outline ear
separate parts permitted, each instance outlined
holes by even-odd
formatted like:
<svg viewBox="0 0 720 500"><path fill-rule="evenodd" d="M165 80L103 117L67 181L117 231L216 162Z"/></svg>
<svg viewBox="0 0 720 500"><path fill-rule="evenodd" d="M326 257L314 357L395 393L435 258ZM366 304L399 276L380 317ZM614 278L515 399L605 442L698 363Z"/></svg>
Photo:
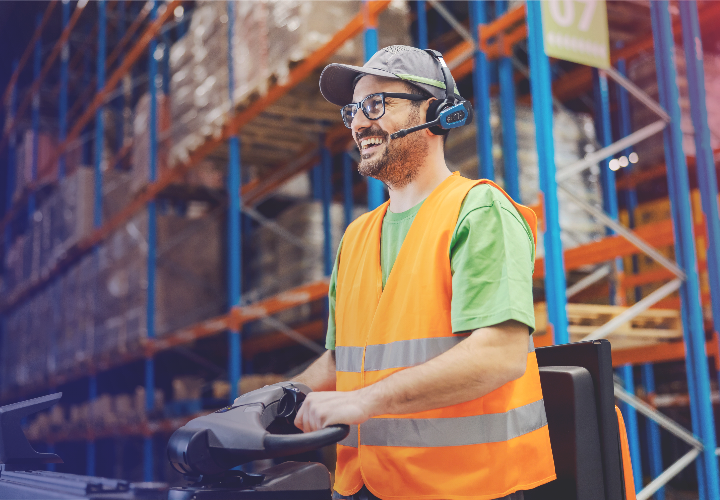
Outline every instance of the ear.
<svg viewBox="0 0 720 500"><path fill-rule="evenodd" d="M434 98L429 101L429 105L426 114L426 122L434 121L438 117L440 109L446 101L442 101ZM429 128L430 132L435 135L445 135L450 131L444 130L438 126L434 126Z"/></svg>

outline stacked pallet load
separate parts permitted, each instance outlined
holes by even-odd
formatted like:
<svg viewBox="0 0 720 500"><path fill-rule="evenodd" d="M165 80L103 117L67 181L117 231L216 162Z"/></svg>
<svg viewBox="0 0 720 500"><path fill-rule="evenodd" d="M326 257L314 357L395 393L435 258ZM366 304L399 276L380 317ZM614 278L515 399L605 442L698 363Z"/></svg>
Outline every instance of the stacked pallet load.
<svg viewBox="0 0 720 500"><path fill-rule="evenodd" d="M561 171L562 167L580 159L587 153L597 149L594 125L590 115L563 110L555 111L553 118L553 133L557 170ZM539 175L537 149L535 139L535 124L531 107L519 104L516 108L517 155L519 170L520 202L531 207L539 203ZM601 238L604 234L604 227L575 203L560 189L558 193L561 236L564 248L572 248ZM465 177L478 178L478 157L476 153L475 127L466 127L451 132L448 139L446 159L451 170L459 170ZM565 180L562 184L586 202L596 206L600 204L599 166L594 166ZM492 152L496 181L503 186L503 171L502 136L498 100L491 100L491 123L493 143ZM540 230L535 254L540 258L545 254Z"/></svg>
<svg viewBox="0 0 720 500"><path fill-rule="evenodd" d="M705 77L706 103L708 115L708 124L711 134L711 145L714 150L720 148L720 90L720 55L706 52L703 55L703 65ZM675 60L677 67L677 83L680 95L681 123L683 134L683 150L687 156L695 156L695 139L693 131L684 52L681 47L675 47ZM647 52L629 62L628 69L629 78L655 100L659 102L659 95L654 54ZM637 144L634 148L640 160L636 167L642 170L663 165L665 161L662 132ZM632 119L634 131L658 120L658 116L643 104L631 98Z"/></svg>
<svg viewBox="0 0 720 500"><path fill-rule="evenodd" d="M68 375L92 363L110 362L119 355L140 350L147 334L147 212L142 211L103 242L95 253L87 254L49 285L11 311L8 316L8 329L14 335L2 337L2 383L5 390L43 382L50 377ZM216 215L193 219L172 213L158 215L157 232L163 258L158 261L155 325L156 334L161 336L173 330L221 313L225 307L225 289L222 275L223 249L221 219Z"/></svg>
<svg viewBox="0 0 720 500"><path fill-rule="evenodd" d="M274 219L275 227L260 227L256 229L248 247L247 281L249 290L246 294L252 301L274 295L290 289L321 280L326 278L324 267L324 236L322 203L318 201L301 200L285 210ZM275 317L286 324L292 325L305 322L324 314L324 305L309 303L279 313ZM333 263L344 229L344 215L342 203L333 202L330 207L331 251ZM275 329L271 326L259 322L248 326L246 331L251 334ZM358 216L364 210L358 207L355 211Z"/></svg>
<svg viewBox="0 0 720 500"><path fill-rule="evenodd" d="M187 160L191 152L208 139L219 134L231 115L231 108L243 109L274 85L286 83L292 68L328 42L340 27L344 26L361 11L361 1L337 1L309 2L271 0L262 2L239 2L234 4L234 37L232 41L234 89L233 99L229 97L227 3L208 1L197 2L187 34L172 46L170 53L172 143L170 157L170 166ZM276 153L283 150L289 159L308 142L317 140L317 134L340 122L340 115L336 107L324 101L317 88L317 77L311 77L312 82L304 82L254 120L243 133L243 161L260 164L269 158L280 159ZM395 1L379 17L380 46L410 43L407 4L403 1ZM362 39L357 36L333 54L331 61L361 65Z"/></svg>

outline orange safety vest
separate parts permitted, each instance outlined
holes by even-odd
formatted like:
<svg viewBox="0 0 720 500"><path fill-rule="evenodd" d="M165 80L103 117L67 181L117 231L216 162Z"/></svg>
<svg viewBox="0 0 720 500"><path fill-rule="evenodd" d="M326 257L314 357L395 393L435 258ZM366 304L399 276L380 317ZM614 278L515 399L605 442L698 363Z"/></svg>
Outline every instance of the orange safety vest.
<svg viewBox="0 0 720 500"><path fill-rule="evenodd" d="M342 495L353 495L365 484L373 494L383 499L496 499L517 491L530 489L556 479L536 357L530 340L526 371L523 376L478 399L447 407L412 414L379 416L353 427L349 436L338 444L335 489ZM336 305L336 370L338 391L356 390L374 383L402 369L423 363L456 345L466 337L453 334L451 327L452 277L450 263L450 245L462 202L471 188L484 182L501 189L489 180L469 180L454 174L442 182L428 197L418 212L405 239L383 291L380 261L380 241L382 224L389 202L362 216L349 226L345 234L338 271ZM532 210L512 202L526 219L535 235L536 217Z"/></svg>

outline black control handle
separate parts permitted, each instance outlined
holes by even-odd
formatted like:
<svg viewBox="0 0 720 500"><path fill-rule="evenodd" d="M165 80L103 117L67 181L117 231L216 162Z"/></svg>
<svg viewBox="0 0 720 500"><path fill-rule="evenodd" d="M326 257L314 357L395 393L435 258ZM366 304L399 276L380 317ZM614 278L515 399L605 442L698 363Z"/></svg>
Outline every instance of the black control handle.
<svg viewBox="0 0 720 500"><path fill-rule="evenodd" d="M350 429L348 425L344 424L335 424L319 430L307 433L295 434L269 434L264 437L264 446L267 452L282 452L283 455L297 454L318 449L319 448L336 443L340 441L349 435Z"/></svg>

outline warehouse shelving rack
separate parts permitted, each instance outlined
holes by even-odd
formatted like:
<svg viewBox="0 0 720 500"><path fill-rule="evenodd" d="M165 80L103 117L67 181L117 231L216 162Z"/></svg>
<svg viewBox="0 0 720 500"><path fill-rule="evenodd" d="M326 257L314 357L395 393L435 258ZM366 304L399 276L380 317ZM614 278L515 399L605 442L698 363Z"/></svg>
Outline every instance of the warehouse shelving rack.
<svg viewBox="0 0 720 500"><path fill-rule="evenodd" d="M563 252L560 244L552 138L552 95L562 102L593 86L608 91L602 75L581 67L553 80L543 46L540 14L537 2L505 12L505 2L497 2L496 18L489 23L481 2L470 2L471 35L445 54L457 80L473 73L476 101L480 174L487 178L495 177L488 154L489 112L490 81L487 75L488 60L497 60L500 80L506 186L511 193L518 189L512 113L515 105L512 47L527 37L532 101L538 134L542 199L540 209L545 234L546 258L537 266L536 277L544 279L553 342L568 342L565 271L638 253L637 240L627 241L627 234L611 235L600 241ZM144 351L92 366L51 382L53 386L139 359L146 359L146 386L153 387L153 357L157 352L229 331L229 372L233 391L240 376L240 330L243 324L326 296L327 280L318 281L248 305L240 297L240 214L245 204L260 199L294 174L321 165L326 226L330 193L330 151L344 151L349 144L343 129L329 129L319 147L307 147L297 160L277 169L277 175L260 182L240 186L240 147L237 132L306 77L346 41L364 32L366 58L377 49L376 16L390 4L386 1L365 2L363 11L321 48L293 69L286 84L275 86L248 107L233 114L220 135L204 142L183 164L151 180L151 184L119 214L98 228L50 273L2 302L5 312L46 284L80 254L88 252L143 207L154 207L154 198L221 144L229 143L228 192L241 195L229 197L228 257L230 266L229 313L154 339L150 326ZM707 233L710 251L716 252L708 259L714 320L719 322L717 271L710 268L717 262L717 192L713 193L715 170L709 140L700 65L695 64L691 92L693 119L700 138L696 171L705 178L702 196L706 223L695 227L689 218L689 189L683 167L686 160L678 149L679 110L671 110L666 142L669 183L673 185L673 224L669 221L643 227L631 233L655 247L680 242L681 269L690 279L684 282L681 304L686 338L682 348L661 346L638 352L617 352L615 357L632 363L686 358L694 429L703 452L694 448L688 456L700 456L699 478L701 495L711 499L717 491L717 467L709 392L709 377L704 349L717 351L715 339L706 346L699 308L695 253L693 233ZM67 76L68 58L61 59L61 145L51 161L62 161L62 154L95 116L96 127L102 127L101 109L114 87L148 48L153 55L156 36L180 1L172 1L159 16L156 5L147 14L151 20L104 84L104 71L97 72L97 94L64 137ZM686 51L695 46L688 41L700 40L696 2L683 2L680 21L671 26L666 2L655 2L652 8L654 35L612 52L612 61L620 67L623 60L655 45L657 60L671 60L673 33L682 31ZM450 15L440 2L417 2L418 45L427 46L426 7L435 8L446 20ZM674 68L665 64L657 72L663 87L663 109L673 105ZM4 96L12 118L18 113L14 103L16 77L29 58L29 46ZM628 276L619 281L624 289L673 276L664 271L651 276ZM145 436L145 476L152 478L150 435L157 429L123 430ZM99 39L98 68L112 67L112 56L101 61L106 26L103 18L94 29ZM371 181L368 186L369 208L377 207L384 198L381 184ZM343 161L345 204L352 192L350 155L345 153ZM600 126L608 131L609 96L598 95ZM6 234L9 222L23 203L32 203L32 188L18 204L9 207L2 224ZM51 2L30 44L36 44L56 2ZM710 24L720 13L712 4L703 11L703 25ZM629 187L630 182L605 177L605 192L615 192L613 184ZM148 283L152 284L154 242L149 242ZM606 136L594 162L602 161L612 141ZM643 368L645 389L652 390L652 369ZM629 432L637 455L637 427L628 419ZM73 27L65 20L64 41L58 41L59 54ZM650 487L660 487L666 479L655 466L652 474L660 476ZM3 395L5 400L43 389L36 386L20 393ZM298 333L299 337L316 335L319 324ZM151 123L156 123L156 97L151 97ZM325 249L325 268L328 275L332 257ZM129 152L127 145L113 159L114 164ZM150 82L158 69L151 56ZM608 205L604 208L612 220L618 217ZM628 116L622 136L630 135ZM45 77L42 70L36 72L35 83ZM131 26L123 38L129 45ZM624 368L625 385L632 385ZM78 6L70 19L79 18ZM148 318L152 313L152 303L148 303ZM157 144L157 137L151 139L152 148ZM132 24L139 30L142 20ZM40 87L34 83L30 95ZM5 134L1 148L9 141Z"/></svg>

